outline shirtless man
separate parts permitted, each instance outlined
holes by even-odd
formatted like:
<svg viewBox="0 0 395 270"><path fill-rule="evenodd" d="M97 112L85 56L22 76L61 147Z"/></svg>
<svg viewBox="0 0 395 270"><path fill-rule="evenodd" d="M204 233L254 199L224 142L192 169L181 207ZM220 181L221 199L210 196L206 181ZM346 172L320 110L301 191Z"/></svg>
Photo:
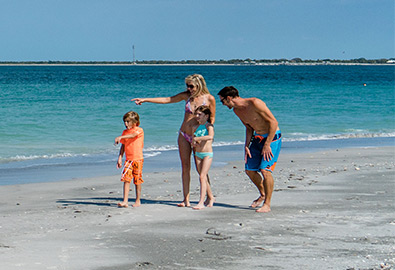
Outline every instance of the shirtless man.
<svg viewBox="0 0 395 270"><path fill-rule="evenodd" d="M260 195L251 205L252 208L259 207L263 202L263 206L257 209L256 212L271 212L270 206L274 183L272 174L278 158L281 146L281 134L277 121L269 109L263 101L257 98L241 98L236 88L232 86L227 86L218 93L221 103L234 111L246 128L245 149L245 169L246 173L259 190Z"/></svg>

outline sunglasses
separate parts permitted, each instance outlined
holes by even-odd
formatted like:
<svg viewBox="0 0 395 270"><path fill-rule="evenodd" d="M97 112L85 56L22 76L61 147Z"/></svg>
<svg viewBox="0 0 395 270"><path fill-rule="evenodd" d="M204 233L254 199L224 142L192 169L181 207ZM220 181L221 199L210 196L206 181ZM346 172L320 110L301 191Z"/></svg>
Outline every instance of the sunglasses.
<svg viewBox="0 0 395 270"><path fill-rule="evenodd" d="M186 87L189 88L193 89L195 86L190 84L186 84Z"/></svg>

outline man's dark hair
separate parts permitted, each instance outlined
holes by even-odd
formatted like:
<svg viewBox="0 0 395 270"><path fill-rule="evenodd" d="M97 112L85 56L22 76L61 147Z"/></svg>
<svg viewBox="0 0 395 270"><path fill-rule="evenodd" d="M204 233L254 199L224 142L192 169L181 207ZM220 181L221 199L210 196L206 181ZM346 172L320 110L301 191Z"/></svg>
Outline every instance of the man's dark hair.
<svg viewBox="0 0 395 270"><path fill-rule="evenodd" d="M219 95L224 98L229 97L227 96L234 97L239 97L239 94L237 89L233 86L227 86L225 87L221 90L219 91L217 95Z"/></svg>

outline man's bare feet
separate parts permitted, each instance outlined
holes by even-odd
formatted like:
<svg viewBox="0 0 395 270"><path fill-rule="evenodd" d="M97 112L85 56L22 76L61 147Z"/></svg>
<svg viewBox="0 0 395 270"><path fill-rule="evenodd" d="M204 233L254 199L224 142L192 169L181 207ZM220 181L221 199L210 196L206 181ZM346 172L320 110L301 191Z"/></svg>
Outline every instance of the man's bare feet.
<svg viewBox="0 0 395 270"><path fill-rule="evenodd" d="M252 202L251 207L254 208L259 207L257 206L261 205L262 201L263 203L265 199L265 196L261 196L259 197L255 200Z"/></svg>
<svg viewBox="0 0 395 270"><path fill-rule="evenodd" d="M190 207L190 203L188 202L189 203L185 203L184 201L176 205L179 207Z"/></svg>
<svg viewBox="0 0 395 270"><path fill-rule="evenodd" d="M191 209L197 210L200 210L205 208L204 204L199 204L195 206Z"/></svg>
<svg viewBox="0 0 395 270"><path fill-rule="evenodd" d="M271 209L269 205L265 204L260 208L255 211L261 213L267 213L271 211Z"/></svg>
<svg viewBox="0 0 395 270"><path fill-rule="evenodd" d="M124 202L119 203L117 205L119 206L117 207L126 208L128 207L128 204Z"/></svg>

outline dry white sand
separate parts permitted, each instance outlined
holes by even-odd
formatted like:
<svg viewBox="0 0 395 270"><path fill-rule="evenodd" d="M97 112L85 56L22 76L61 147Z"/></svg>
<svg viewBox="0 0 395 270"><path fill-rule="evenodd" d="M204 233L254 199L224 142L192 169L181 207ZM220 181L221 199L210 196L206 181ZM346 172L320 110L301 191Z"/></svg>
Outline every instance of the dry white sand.
<svg viewBox="0 0 395 270"><path fill-rule="evenodd" d="M271 213L257 213L247 206L258 196L257 190L243 173L243 162L236 162L222 168L215 168L210 171L212 186L217 202L214 207L198 211L187 208L177 208L176 203L182 200L180 172L144 174L142 207L136 208L116 208L122 196L122 184L117 176L48 183L30 184L0 187L0 269L215 269L392 269L395 264L395 225L394 204L395 182L395 147L384 148L342 149L318 153L296 154L282 154L274 174L275 182ZM192 183L192 206L197 202L199 193L197 175L193 172ZM134 196L134 190L130 192L132 202Z"/></svg>

